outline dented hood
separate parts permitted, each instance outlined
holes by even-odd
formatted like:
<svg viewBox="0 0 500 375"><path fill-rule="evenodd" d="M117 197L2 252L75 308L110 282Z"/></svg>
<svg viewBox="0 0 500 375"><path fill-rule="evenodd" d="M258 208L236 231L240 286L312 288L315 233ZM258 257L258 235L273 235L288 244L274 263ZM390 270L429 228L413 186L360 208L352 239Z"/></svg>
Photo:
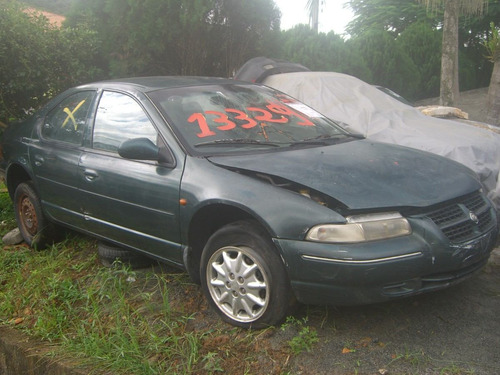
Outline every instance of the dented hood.
<svg viewBox="0 0 500 375"><path fill-rule="evenodd" d="M399 207L423 207L435 204L478 190L481 186L473 172L460 164L439 156L403 147L372 142L366 139L336 145L249 155L239 155L211 157L210 161L221 166L262 173L287 179L323 193L341 202L351 209L369 209Z"/></svg>

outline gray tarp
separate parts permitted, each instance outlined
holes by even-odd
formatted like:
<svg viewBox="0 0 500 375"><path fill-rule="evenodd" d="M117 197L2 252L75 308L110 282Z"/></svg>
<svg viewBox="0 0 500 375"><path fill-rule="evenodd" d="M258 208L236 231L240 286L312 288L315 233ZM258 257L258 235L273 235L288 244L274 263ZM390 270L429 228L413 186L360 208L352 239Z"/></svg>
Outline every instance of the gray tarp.
<svg viewBox="0 0 500 375"><path fill-rule="evenodd" d="M468 166L478 174L485 189L498 208L500 208L500 183L499 179L500 159L500 134L457 121L426 116L416 109L399 101L384 93L375 87L349 75L330 72L298 72L272 75L264 79L263 84L278 89L307 104L329 118L342 122L344 127L354 132L360 133L372 140L406 146L444 156Z"/></svg>

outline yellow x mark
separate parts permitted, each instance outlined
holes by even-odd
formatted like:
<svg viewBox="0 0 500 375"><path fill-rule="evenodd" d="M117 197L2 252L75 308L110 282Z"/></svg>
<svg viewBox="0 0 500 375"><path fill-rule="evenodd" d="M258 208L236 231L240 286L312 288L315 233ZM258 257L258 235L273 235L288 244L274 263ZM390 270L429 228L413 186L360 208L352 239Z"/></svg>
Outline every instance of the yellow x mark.
<svg viewBox="0 0 500 375"><path fill-rule="evenodd" d="M84 104L86 100L84 98L71 112L70 109L68 107L64 108L63 112L67 114L67 116L65 120L62 125L62 128L64 128L69 120L71 119L72 122L75 130L77 130L77 125L74 115L79 108Z"/></svg>

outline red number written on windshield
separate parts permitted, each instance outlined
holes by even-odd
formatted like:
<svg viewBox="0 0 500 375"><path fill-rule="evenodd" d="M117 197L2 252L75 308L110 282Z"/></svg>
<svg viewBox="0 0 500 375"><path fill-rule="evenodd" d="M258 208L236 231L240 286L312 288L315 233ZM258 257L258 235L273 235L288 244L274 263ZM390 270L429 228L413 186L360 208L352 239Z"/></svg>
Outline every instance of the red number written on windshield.
<svg viewBox="0 0 500 375"><path fill-rule="evenodd" d="M272 103L266 106L270 110L256 107L248 107L247 111L260 113L251 118L245 112L231 108L225 109L225 113L217 111L205 111L205 115L212 115L216 117L211 121L217 124L222 124L216 128L222 131L228 131L236 128L236 123L230 120L226 113L236 113L235 120L240 120L245 122L239 126L245 129L249 129L257 126L258 121L284 124L290 122L289 117L298 117L302 121L296 124L303 126L314 126L314 124L304 116L288 107L276 103ZM216 135L216 133L209 128L206 116L202 113L198 112L190 115L187 121L190 123L197 123L200 130L197 134L198 138L202 138ZM274 118L272 113L282 115L278 118Z"/></svg>

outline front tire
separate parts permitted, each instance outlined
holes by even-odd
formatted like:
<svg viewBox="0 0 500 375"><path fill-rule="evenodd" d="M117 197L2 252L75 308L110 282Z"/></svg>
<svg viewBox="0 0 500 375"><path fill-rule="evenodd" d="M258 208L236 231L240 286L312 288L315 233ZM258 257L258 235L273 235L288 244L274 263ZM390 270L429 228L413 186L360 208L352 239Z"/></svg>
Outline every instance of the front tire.
<svg viewBox="0 0 500 375"><path fill-rule="evenodd" d="M291 300L291 289L284 265L269 236L261 227L254 223L245 221L230 224L222 228L213 234L205 246L201 260L201 278L203 290L210 304L227 323L246 328L262 328L279 323L285 316Z"/></svg>
<svg viewBox="0 0 500 375"><path fill-rule="evenodd" d="M43 213L40 200L31 182L18 184L14 194L14 209L17 223L21 234L25 242L30 246L35 248L42 249L54 240L54 227L48 220Z"/></svg>

